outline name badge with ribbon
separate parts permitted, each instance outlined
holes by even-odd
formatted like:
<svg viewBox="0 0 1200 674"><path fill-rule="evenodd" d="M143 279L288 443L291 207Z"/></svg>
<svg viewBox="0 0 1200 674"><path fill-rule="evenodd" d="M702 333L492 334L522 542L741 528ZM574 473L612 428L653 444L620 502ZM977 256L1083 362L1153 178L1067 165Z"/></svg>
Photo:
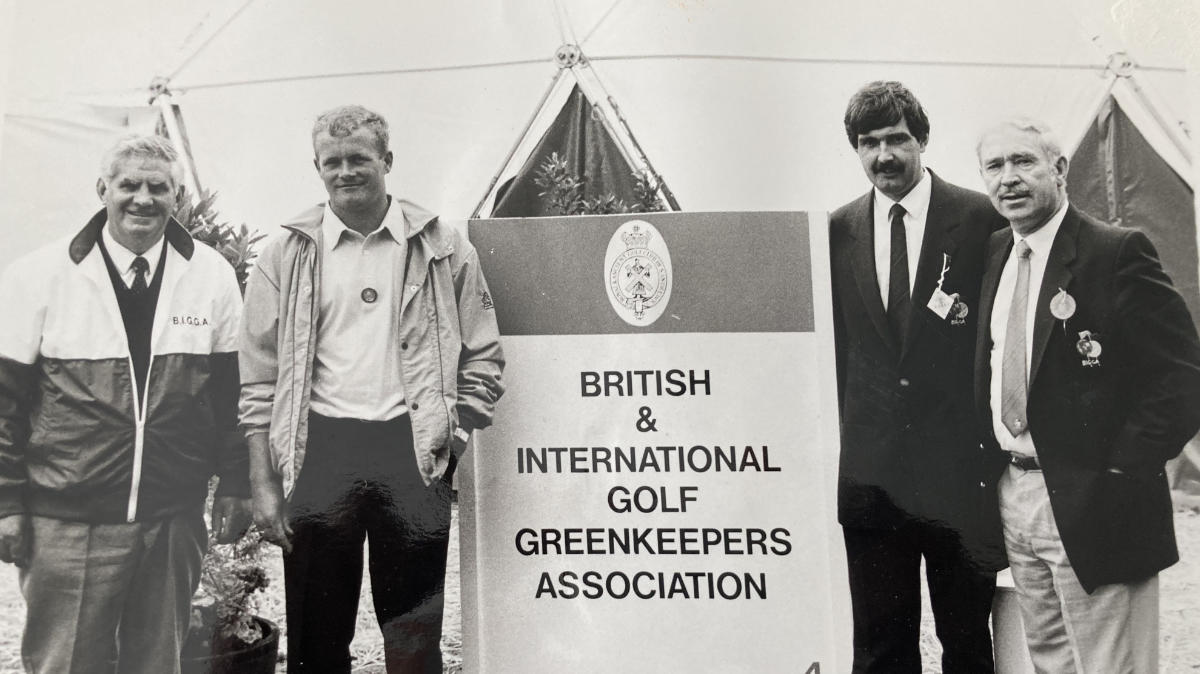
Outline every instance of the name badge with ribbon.
<svg viewBox="0 0 1200 674"><path fill-rule="evenodd" d="M950 267L951 257L943 252L943 265L939 279L927 305L930 310L941 319L951 318L951 325L961 325L965 323L965 319L969 312L968 306L962 301L959 293L947 294L943 288L946 275Z"/></svg>

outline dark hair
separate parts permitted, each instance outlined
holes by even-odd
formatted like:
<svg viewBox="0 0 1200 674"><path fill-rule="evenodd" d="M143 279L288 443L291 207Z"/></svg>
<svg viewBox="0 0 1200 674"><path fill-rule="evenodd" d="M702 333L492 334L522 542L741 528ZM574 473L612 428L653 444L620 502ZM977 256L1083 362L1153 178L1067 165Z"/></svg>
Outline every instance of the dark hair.
<svg viewBox="0 0 1200 674"><path fill-rule="evenodd" d="M845 128L851 147L858 148L858 135L877 129L898 124L902 119L906 121L909 129L917 141L923 144L927 142L930 127L928 119L920 103L904 85L895 81L874 81L860 88L849 101L844 118Z"/></svg>

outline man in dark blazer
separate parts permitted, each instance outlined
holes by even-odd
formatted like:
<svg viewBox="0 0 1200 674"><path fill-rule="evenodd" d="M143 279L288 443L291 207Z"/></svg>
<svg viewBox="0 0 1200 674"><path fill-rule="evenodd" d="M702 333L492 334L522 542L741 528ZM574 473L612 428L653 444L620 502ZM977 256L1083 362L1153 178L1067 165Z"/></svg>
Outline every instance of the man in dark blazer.
<svg viewBox="0 0 1200 674"><path fill-rule="evenodd" d="M1012 226L990 238L982 290L976 369L977 412L993 457L1006 546L1033 660L1039 673L1157 672L1157 572L1178 560L1165 465L1200 428L1200 343L1185 304L1160 266L1153 244L1142 232L1101 223L1069 206L1065 187L1068 162L1047 126L1018 118L986 131L976 148L991 201Z"/></svg>
<svg viewBox="0 0 1200 674"><path fill-rule="evenodd" d="M943 672L990 672L994 667L988 621L994 588L994 571L1004 567L998 521L993 502L989 517L981 484L985 466L972 408L972 364L984 246L990 234L1004 225L983 195L947 183L922 167L921 156L928 140L929 122L919 102L898 82L872 82L853 95L845 115L845 130L874 189L831 214L830 242L841 434L838 508L846 545L854 627L854 672L919 672L920 564L924 558L933 611L943 649Z"/></svg>

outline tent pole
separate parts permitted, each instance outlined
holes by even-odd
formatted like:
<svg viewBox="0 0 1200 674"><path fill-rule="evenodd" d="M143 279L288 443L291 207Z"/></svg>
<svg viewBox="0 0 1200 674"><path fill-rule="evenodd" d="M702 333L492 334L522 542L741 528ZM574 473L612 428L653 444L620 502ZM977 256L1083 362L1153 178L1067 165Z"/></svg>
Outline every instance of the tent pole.
<svg viewBox="0 0 1200 674"><path fill-rule="evenodd" d="M200 199L200 186L193 159L190 152L190 147L177 115L179 109L174 105L171 95L168 90L164 89L154 97L152 102L159 107L160 111L169 139L179 155L184 168L184 182L187 189L192 194L194 199Z"/></svg>
<svg viewBox="0 0 1200 674"><path fill-rule="evenodd" d="M239 7L226 16L221 25L209 35L189 54L180 59L175 66L171 68L165 79L174 79L188 65L234 21L252 4L255 0L245 0ZM193 32L197 31L207 21L207 17L193 28Z"/></svg>
<svg viewBox="0 0 1200 674"><path fill-rule="evenodd" d="M541 113L546 103L562 76L563 70L558 69L544 93L541 99L516 140L505 157L500 167L493 176L484 194L471 214L470 219L478 218L484 205L496 186L500 178L509 165L517 150L524 141L537 118Z"/></svg>
<svg viewBox="0 0 1200 674"><path fill-rule="evenodd" d="M1141 101L1146 109L1186 160L1188 164L1192 164L1192 154L1187 142L1179 137L1181 130L1177 124L1172 124L1165 118L1134 76L1131 75L1125 78L1132 90Z"/></svg>
<svg viewBox="0 0 1200 674"><path fill-rule="evenodd" d="M654 168L633 132L628 122L621 111L615 99L608 91L596 70L591 67L590 60L582 60L582 65L587 68L596 85L621 126L633 150L640 162L653 179L657 189L663 196L671 210L676 211L682 210L673 194L662 177ZM603 114L601 119L615 140L619 138L609 122L607 114ZM624 142L618 142L622 152L629 154ZM576 77L582 88L584 85L583 79L577 73ZM627 157L631 164L638 164L632 157ZM588 94L586 87L584 93ZM589 100L593 100L589 94Z"/></svg>
<svg viewBox="0 0 1200 674"><path fill-rule="evenodd" d="M1089 115L1081 129L1069 145L1063 147L1064 156L1071 157L1076 152L1108 100L1112 94L1117 78L1115 74L1110 72L1106 77L1106 82L1103 90L1097 98L1095 103L1089 108Z"/></svg>
<svg viewBox="0 0 1200 674"><path fill-rule="evenodd" d="M613 97L608 94L607 99L641 160L645 165L647 170L654 179L657 186L673 211L680 211L681 209L675 197L660 174L656 171L633 133L631 128Z"/></svg>
<svg viewBox="0 0 1200 674"><path fill-rule="evenodd" d="M630 142L626 141L610 121L610 115L619 116L617 110L607 110L604 105L612 106L612 101L610 97L588 62L584 61L581 65L572 68L572 72L591 109L591 113L594 117L599 112L599 121L616 145L622 156L629 165L640 170L639 163L636 151L631 151ZM584 76L590 75L591 79Z"/></svg>

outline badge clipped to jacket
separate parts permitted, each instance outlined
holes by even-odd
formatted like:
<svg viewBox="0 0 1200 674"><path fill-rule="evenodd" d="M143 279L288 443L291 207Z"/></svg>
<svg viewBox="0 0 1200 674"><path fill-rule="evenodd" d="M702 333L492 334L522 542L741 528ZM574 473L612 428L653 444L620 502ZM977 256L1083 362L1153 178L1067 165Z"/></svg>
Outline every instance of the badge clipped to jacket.
<svg viewBox="0 0 1200 674"><path fill-rule="evenodd" d="M968 306L962 301L959 293L947 294L943 288L945 277L950 267L951 257L943 252L943 265L937 285L932 294L927 306L935 315L944 320L949 316L951 325L963 325L969 312Z"/></svg>

